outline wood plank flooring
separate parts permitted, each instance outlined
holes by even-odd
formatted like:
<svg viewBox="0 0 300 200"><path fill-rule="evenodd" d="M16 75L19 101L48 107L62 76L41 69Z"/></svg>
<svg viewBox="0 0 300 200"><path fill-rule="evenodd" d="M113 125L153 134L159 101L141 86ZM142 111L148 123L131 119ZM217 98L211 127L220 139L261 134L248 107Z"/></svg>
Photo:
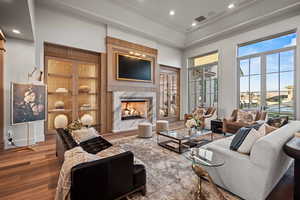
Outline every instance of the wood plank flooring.
<svg viewBox="0 0 300 200"><path fill-rule="evenodd" d="M54 198L56 185L57 183L60 166L55 154L55 135L50 135L46 137L46 142L40 143L34 147L35 151L26 150L18 151L16 149L0 152L0 200L53 200ZM293 173L291 168L269 196L267 200L274 200L278 199L293 200ZM171 128L176 129L184 123L180 122L172 124ZM124 135L112 136L108 136L108 139L119 137L123 137L135 133L129 133Z"/></svg>

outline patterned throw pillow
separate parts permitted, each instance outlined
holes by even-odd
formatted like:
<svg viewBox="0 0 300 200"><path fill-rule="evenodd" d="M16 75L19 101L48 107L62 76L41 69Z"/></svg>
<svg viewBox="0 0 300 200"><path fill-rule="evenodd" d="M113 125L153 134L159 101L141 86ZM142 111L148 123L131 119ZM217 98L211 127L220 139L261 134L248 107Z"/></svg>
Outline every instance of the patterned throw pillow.
<svg viewBox="0 0 300 200"><path fill-rule="evenodd" d="M94 128L80 128L82 129L72 131L71 134L73 138L76 142L76 143L80 144L80 143L88 140L94 138L99 137L98 133L97 132Z"/></svg>
<svg viewBox="0 0 300 200"><path fill-rule="evenodd" d="M256 116L256 111L250 111L238 110L237 119L238 122L250 123L254 121Z"/></svg>
<svg viewBox="0 0 300 200"><path fill-rule="evenodd" d="M192 114L195 119L201 119L203 116L204 114L205 116L206 110L207 109L203 108L197 107Z"/></svg>

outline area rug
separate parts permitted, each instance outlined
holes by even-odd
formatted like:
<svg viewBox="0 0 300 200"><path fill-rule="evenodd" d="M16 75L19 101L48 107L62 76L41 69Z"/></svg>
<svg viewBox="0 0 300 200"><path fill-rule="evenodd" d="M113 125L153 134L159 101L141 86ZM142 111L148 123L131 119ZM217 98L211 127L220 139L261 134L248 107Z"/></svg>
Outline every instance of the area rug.
<svg viewBox="0 0 300 200"><path fill-rule="evenodd" d="M183 156L157 145L156 137L148 139L139 138L136 136L132 136L124 138L110 141L114 144L112 145L118 146L124 150L133 152L135 157L136 161L145 165L147 174L147 196L142 196L139 192L128 197L129 200L192 200L196 199L197 183L198 181L197 176L193 171L191 167L191 162ZM219 199L212 193L212 188L205 180L202 184L202 190L204 191L205 199L210 200ZM221 189L220 189L227 200L235 200L240 199L235 196ZM224 138L220 134L214 134L214 140ZM207 135L200 139L210 139L210 136Z"/></svg>

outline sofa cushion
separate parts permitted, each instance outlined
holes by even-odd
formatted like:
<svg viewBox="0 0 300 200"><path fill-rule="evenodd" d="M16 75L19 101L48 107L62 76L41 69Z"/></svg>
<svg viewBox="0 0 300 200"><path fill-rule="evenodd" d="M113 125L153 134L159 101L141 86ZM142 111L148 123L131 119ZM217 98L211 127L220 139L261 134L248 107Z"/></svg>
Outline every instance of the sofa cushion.
<svg viewBox="0 0 300 200"><path fill-rule="evenodd" d="M237 150L239 153L250 154L252 148L255 143L259 138L264 136L265 134L262 132L255 130L257 129L252 128L240 146Z"/></svg>
<svg viewBox="0 0 300 200"><path fill-rule="evenodd" d="M262 135L266 135L272 132L273 131L274 131L278 128L269 125L266 123L262 124L262 125L258 130Z"/></svg>

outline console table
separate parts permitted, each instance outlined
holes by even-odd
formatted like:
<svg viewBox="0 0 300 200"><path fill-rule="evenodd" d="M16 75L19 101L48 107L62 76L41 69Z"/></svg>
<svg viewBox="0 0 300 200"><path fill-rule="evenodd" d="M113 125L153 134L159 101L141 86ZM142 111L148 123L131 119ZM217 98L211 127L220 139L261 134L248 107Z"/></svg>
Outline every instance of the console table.
<svg viewBox="0 0 300 200"><path fill-rule="evenodd" d="M287 155L295 159L294 168L294 199L300 199L300 138L297 138L295 137L290 140L284 145L284 150Z"/></svg>

